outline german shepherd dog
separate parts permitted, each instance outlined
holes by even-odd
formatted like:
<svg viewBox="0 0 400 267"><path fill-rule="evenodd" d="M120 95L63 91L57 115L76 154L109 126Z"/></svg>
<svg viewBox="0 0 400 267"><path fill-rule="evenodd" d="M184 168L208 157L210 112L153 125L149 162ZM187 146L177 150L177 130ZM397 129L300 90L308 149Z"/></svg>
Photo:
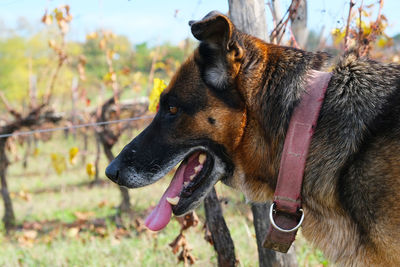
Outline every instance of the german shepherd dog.
<svg viewBox="0 0 400 267"><path fill-rule="evenodd" d="M322 52L312 53L297 49L269 44L237 30L228 17L217 12L212 12L199 21L189 22L193 34L200 42L199 46L189 58L184 62L160 97L159 109L152 123L122 150L106 170L107 177L120 185L130 188L142 187L153 183L165 176L176 164L182 162L161 201L146 222L150 229L162 229L168 222L172 212L176 215L182 215L197 207L218 180L242 191L250 201L265 202L272 198L276 184L285 137L293 110L304 92L308 74L314 70L327 70L328 55ZM305 217L302 227L302 234L332 261L342 266L400 266L400 65L379 63L368 59L357 59L353 54L347 54L336 65L329 68L332 74L309 148L301 193Z"/></svg>

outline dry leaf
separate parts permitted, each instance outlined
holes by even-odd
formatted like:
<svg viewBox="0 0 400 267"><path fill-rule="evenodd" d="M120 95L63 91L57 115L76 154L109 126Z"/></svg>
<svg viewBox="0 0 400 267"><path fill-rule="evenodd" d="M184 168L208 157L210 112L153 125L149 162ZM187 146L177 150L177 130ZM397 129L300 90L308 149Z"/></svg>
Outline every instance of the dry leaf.
<svg viewBox="0 0 400 267"><path fill-rule="evenodd" d="M175 239L175 240L170 243L169 245L172 249L172 251L175 255L180 249L180 248L185 246L186 244L186 239L184 235L185 234L180 233Z"/></svg>
<svg viewBox="0 0 400 267"><path fill-rule="evenodd" d="M72 238L77 236L80 230L80 228L78 227L71 227L73 228L69 228L67 232L68 237L71 237Z"/></svg>
<svg viewBox="0 0 400 267"><path fill-rule="evenodd" d="M199 220L197 215L194 211L192 212L191 212L182 217L176 217L176 220L180 223L181 227L181 231L185 230L191 227L196 227L198 224Z"/></svg>
<svg viewBox="0 0 400 267"><path fill-rule="evenodd" d="M98 205L99 208L102 208L109 204L107 200L102 200Z"/></svg>
<svg viewBox="0 0 400 267"><path fill-rule="evenodd" d="M41 20L42 22L43 23L47 25L48 25L52 24L53 19L52 15L47 14L47 9Z"/></svg>
<svg viewBox="0 0 400 267"><path fill-rule="evenodd" d="M113 237L111 237L111 245L114 246L118 245L122 242L120 240Z"/></svg>
<svg viewBox="0 0 400 267"><path fill-rule="evenodd" d="M89 218L94 216L96 214L93 212L81 212L77 211L75 212L74 213L74 214L77 218L78 220L87 221Z"/></svg>
<svg viewBox="0 0 400 267"><path fill-rule="evenodd" d="M24 230L23 233L24 237L28 239L36 239L36 238L38 234L39 233L35 230Z"/></svg>
<svg viewBox="0 0 400 267"><path fill-rule="evenodd" d="M107 235L107 229L103 227L96 227L95 230L96 233L103 237Z"/></svg>

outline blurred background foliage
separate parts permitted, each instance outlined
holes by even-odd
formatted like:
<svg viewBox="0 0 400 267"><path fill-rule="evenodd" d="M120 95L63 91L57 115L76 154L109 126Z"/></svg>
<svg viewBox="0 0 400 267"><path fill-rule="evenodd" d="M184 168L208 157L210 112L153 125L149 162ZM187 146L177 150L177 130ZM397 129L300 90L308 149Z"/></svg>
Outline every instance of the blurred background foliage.
<svg viewBox="0 0 400 267"><path fill-rule="evenodd" d="M49 43L55 38L54 27L49 27L44 30L26 35L20 35L21 31L28 32L32 29L26 20L23 25L20 25L18 31L11 29L7 29L8 34L0 37L0 88L10 102L24 105L28 95L29 78L32 74L36 76L38 92L39 96L44 93L40 88L45 88L48 81L49 74L56 64L52 59L54 52L49 49ZM176 46L169 43L164 43L158 46L151 46L147 43L134 44L125 36L113 34L109 31L110 39L106 44L112 52L113 66L122 87L131 87L131 95L145 95L149 84L149 73L154 63L154 75L162 79L168 80L183 60L195 46L195 42L190 40L184 40ZM106 55L102 49L102 29L89 34L84 42L69 41L66 48L68 56L68 63L61 70L60 76L54 94L57 100L66 97L70 97L72 78L79 75L78 70L79 56L84 55L86 63L85 67L86 78L81 85L87 93L88 98L93 98L98 95L99 89L107 79L108 67L106 61Z"/></svg>

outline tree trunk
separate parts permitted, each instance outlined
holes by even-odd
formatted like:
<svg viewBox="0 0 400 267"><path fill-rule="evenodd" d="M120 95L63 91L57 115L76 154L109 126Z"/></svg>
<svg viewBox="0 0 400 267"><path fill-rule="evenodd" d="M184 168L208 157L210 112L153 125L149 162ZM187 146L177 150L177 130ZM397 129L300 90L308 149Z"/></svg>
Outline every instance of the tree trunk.
<svg viewBox="0 0 400 267"><path fill-rule="evenodd" d="M268 220L266 215L269 211L268 205L264 204L251 204L251 208L253 215L253 223L255 228L259 258L259 266L270 267L277 266L276 255L277 253L272 250L266 249L263 246L264 239L267 233L269 225Z"/></svg>
<svg viewBox="0 0 400 267"><path fill-rule="evenodd" d="M31 153L31 148L33 136L27 136L26 139L26 148L23 159L23 168L26 170L28 166L28 159Z"/></svg>
<svg viewBox="0 0 400 267"><path fill-rule="evenodd" d="M99 164L101 153L101 138L99 133L95 132L96 146L96 153L94 165L95 165L95 172L94 183L97 183L99 180Z"/></svg>
<svg viewBox="0 0 400 267"><path fill-rule="evenodd" d="M301 47L299 48L305 48L307 41L308 36L307 23L307 1L305 0L293 0L292 3L291 7L296 10L292 10L292 15L290 19L291 21L291 29L294 36L298 45Z"/></svg>
<svg viewBox="0 0 400 267"><path fill-rule="evenodd" d="M257 37L266 41L267 41L267 30L265 19L265 15L264 0L229 0L229 12L231 20L239 30ZM281 253L276 252L263 247L263 242L265 238L269 225L268 217L270 202L260 204L252 204L252 210L256 235L259 258L259 267L270 266L297 266L295 253L293 247L286 255Z"/></svg>
<svg viewBox="0 0 400 267"><path fill-rule="evenodd" d="M239 30L250 34L264 40L267 40L267 27L265 11L265 7L264 0L228 0L229 4L229 16L234 24Z"/></svg>
<svg viewBox="0 0 400 267"><path fill-rule="evenodd" d="M273 18L275 24L274 26L275 28L280 21L281 21L282 17L282 15L280 9L279 0L271 0L271 10Z"/></svg>
<svg viewBox="0 0 400 267"><path fill-rule="evenodd" d="M128 213L131 211L130 198L129 193L127 188L120 186L119 187L119 191L120 189L122 199L119 208L121 213ZM114 159L114 155L113 154L110 146L104 143L103 144L104 153L105 153L108 160L110 162Z"/></svg>
<svg viewBox="0 0 400 267"><path fill-rule="evenodd" d="M7 233L10 231L15 224L15 217L11 198L9 193L6 179L6 175L8 164L9 164L8 159L5 152L6 138L1 140L0 141L0 168L1 190L1 194L3 199L4 207L4 213L3 222Z"/></svg>
<svg viewBox="0 0 400 267"><path fill-rule="evenodd" d="M237 262L235 255L235 251L234 244L227 226L223 216L221 206L216 193L214 187L212 190L204 200L204 204L206 216L206 224L211 233L213 244L216 251L218 255L218 266L222 267L226 267L235 266Z"/></svg>
<svg viewBox="0 0 400 267"><path fill-rule="evenodd" d="M131 211L130 198L128 189L125 187L119 186L119 191L120 189L122 199L120 204L119 208L122 213L128 213Z"/></svg>
<svg viewBox="0 0 400 267"><path fill-rule="evenodd" d="M78 81L79 81L77 77L73 77L72 81L71 90L71 122L74 126L77 122L78 118L77 106L76 108L79 95L78 88ZM71 129L72 132L74 140L76 140L76 129Z"/></svg>
<svg viewBox="0 0 400 267"><path fill-rule="evenodd" d="M81 159L81 165L83 166L87 165L86 164L88 153L88 143L89 141L88 128L85 127L81 132L82 132L83 142L83 149Z"/></svg>

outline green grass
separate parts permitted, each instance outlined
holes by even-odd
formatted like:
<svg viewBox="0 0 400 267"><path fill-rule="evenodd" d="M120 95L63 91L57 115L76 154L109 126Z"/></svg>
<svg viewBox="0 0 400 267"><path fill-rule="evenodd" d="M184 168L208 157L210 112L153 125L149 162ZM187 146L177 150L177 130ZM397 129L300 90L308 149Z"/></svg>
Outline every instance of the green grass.
<svg viewBox="0 0 400 267"><path fill-rule="evenodd" d="M9 236L4 236L4 229L0 228L0 266L172 266L177 264L177 256L173 254L169 245L179 233L179 223L173 219L165 229L156 234L147 231L139 233L127 216L124 221L130 235L119 238L115 235L116 227L114 219L120 199L119 191L115 184L107 181L106 185L90 187L81 183L90 182L83 164L69 165L63 174L57 175L51 166L50 153L56 152L62 154L67 158L69 149L74 146L82 147L81 140L70 137L66 139L60 134L56 134L50 142L37 144L41 153L36 157L30 156L27 169L23 169L21 161L14 162L9 168L8 177L10 192L26 192L29 198L25 199L16 194L13 200L18 225L28 222L50 223L51 227L45 225L42 230L32 234L26 230L17 230ZM240 266L257 266L257 250L254 231L249 215L251 211L248 205L244 203L243 195L219 183L216 187L219 196L228 199L227 204L223 204L224 215L234 241L237 255L240 261ZM202 206L196 210L201 221L197 227L189 229L185 235L194 255L197 260L195 266L217 266L217 259L213 247L204 240L204 211ZM129 191L134 212L133 218L144 218L150 206L155 205L167 186L169 177L151 186ZM313 250L300 235L296 243L296 249L300 266L330 266L320 251ZM94 228L84 228L78 233L67 224L76 223L78 218L77 212L88 214L90 221L100 217L107 222L100 235ZM129 139L125 135L113 151L118 152ZM93 162L95 145L91 142L90 147L94 149L87 158L87 162ZM17 154L9 156L13 162L15 155L22 155L22 148L18 147ZM101 161L101 168L103 171L107 163L104 156ZM1 205L0 214L4 212Z"/></svg>

